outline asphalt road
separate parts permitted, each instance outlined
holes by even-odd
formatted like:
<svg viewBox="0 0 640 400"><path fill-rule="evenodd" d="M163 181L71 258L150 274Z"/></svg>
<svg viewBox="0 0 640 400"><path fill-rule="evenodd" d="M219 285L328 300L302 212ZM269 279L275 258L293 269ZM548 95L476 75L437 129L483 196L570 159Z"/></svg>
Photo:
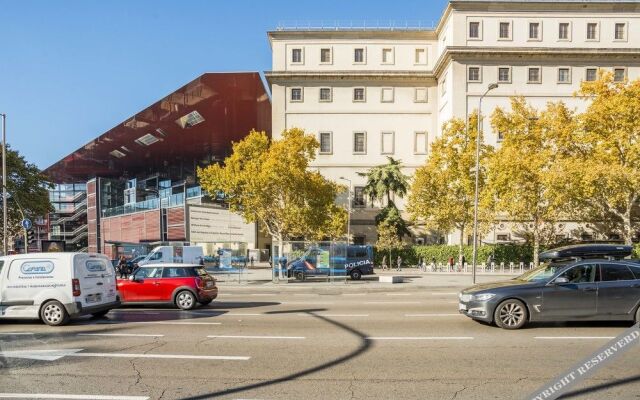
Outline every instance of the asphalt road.
<svg viewBox="0 0 640 400"><path fill-rule="evenodd" d="M164 307L127 308L113 311L104 319L82 318L65 327L51 328L35 322L2 321L0 328L0 398L35 398L26 395L40 394L40 398L106 399L119 400L172 399L521 399L629 327L630 323L584 323L535 325L519 331L507 331L474 322L457 313L457 288L431 288L407 287L369 288L365 285L345 287L340 285L319 287L288 285L284 287L222 287L220 298L209 307L183 312ZM570 398L601 399L640 399L640 346L636 346L576 389Z"/></svg>

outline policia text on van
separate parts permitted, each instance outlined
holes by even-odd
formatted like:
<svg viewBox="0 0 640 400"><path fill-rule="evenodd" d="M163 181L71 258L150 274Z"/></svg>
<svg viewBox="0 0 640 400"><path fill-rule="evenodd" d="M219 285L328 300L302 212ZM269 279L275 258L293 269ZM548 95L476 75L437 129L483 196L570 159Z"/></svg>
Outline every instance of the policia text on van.
<svg viewBox="0 0 640 400"><path fill-rule="evenodd" d="M62 325L67 323L71 317L89 314L101 316L120 305L116 285L115 271L107 257L100 254L74 253L48 253L44 254L28 254L0 257L0 319L40 319L48 325Z"/></svg>

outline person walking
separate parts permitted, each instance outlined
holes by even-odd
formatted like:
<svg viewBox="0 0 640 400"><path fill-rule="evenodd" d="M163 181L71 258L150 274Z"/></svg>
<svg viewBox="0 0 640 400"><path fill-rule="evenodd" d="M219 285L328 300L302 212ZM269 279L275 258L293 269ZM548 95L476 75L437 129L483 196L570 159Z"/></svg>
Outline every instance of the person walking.
<svg viewBox="0 0 640 400"><path fill-rule="evenodd" d="M460 264L460 270L463 271L466 263L466 259L464 255L464 253L461 257Z"/></svg>
<svg viewBox="0 0 640 400"><path fill-rule="evenodd" d="M386 255L383 255L382 264L382 270L386 270L387 268L387 262Z"/></svg>
<svg viewBox="0 0 640 400"><path fill-rule="evenodd" d="M250 268L254 268L254 260L255 262L253 255L251 255L250 258Z"/></svg>
<svg viewBox="0 0 640 400"><path fill-rule="evenodd" d="M436 258L434 257L432 257L431 262L431 270L432 272L436 270Z"/></svg>
<svg viewBox="0 0 640 400"><path fill-rule="evenodd" d="M449 257L448 262L449 271L452 271L454 266L454 259L453 257Z"/></svg>
<svg viewBox="0 0 640 400"><path fill-rule="evenodd" d="M127 279L128 277L128 268L125 256L121 255L119 259L118 268L121 280L122 279Z"/></svg>
<svg viewBox="0 0 640 400"><path fill-rule="evenodd" d="M402 259L400 255L398 255L397 260L397 271L401 271Z"/></svg>

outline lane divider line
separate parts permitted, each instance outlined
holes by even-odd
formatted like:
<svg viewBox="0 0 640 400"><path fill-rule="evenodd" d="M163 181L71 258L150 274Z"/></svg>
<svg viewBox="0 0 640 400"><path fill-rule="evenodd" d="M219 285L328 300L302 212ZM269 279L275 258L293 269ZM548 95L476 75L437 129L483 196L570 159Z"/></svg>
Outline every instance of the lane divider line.
<svg viewBox="0 0 640 400"><path fill-rule="evenodd" d="M475 337L366 337L367 340L473 340Z"/></svg>
<svg viewBox="0 0 640 400"><path fill-rule="evenodd" d="M613 339L616 337L612 336L536 336L538 337L534 337L534 339L543 340L566 340L583 339L587 340L596 339Z"/></svg>
<svg viewBox="0 0 640 400"><path fill-rule="evenodd" d="M164 337L164 335L162 334L137 334L117 333L78 333L77 336L98 336L119 337Z"/></svg>
<svg viewBox="0 0 640 400"><path fill-rule="evenodd" d="M456 316L460 316L463 314L457 313L443 313L441 314L434 313L430 314L405 314L405 317L445 317Z"/></svg>
<svg viewBox="0 0 640 400"><path fill-rule="evenodd" d="M19 399L62 399L73 400L77 399L82 400L148 400L150 397L140 396L123 396L101 395L92 395L84 394L80 395L72 394L64 394L24 393L0 393L0 398Z"/></svg>
<svg viewBox="0 0 640 400"><path fill-rule="evenodd" d="M207 338L211 338L234 339L284 339L303 340L307 337L295 336L257 336L237 335L208 335Z"/></svg>

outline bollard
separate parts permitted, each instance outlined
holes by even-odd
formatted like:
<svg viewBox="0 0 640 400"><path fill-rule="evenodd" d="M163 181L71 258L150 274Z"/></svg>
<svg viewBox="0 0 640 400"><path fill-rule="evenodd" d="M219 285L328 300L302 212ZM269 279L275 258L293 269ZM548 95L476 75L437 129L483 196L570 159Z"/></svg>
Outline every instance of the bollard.
<svg viewBox="0 0 640 400"><path fill-rule="evenodd" d="M500 265L500 271L503 275L504 273L505 263L503 262L501 262Z"/></svg>
<svg viewBox="0 0 640 400"><path fill-rule="evenodd" d="M515 263L511 262L509 264L509 268L511 275L513 272L514 268L514 264Z"/></svg>
<svg viewBox="0 0 640 400"><path fill-rule="evenodd" d="M519 265L519 272L521 275L524 271L524 262L520 262Z"/></svg>
<svg viewBox="0 0 640 400"><path fill-rule="evenodd" d="M492 273L495 272L495 262L492 262L491 265L491 271Z"/></svg>

